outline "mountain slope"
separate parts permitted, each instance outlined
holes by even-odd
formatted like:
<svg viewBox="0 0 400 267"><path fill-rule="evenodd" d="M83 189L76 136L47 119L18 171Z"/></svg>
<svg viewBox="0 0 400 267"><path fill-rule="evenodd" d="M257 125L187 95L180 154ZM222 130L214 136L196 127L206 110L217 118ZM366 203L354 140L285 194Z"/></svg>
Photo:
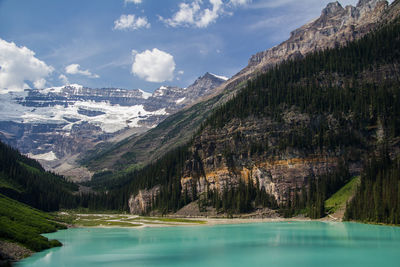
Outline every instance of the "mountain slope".
<svg viewBox="0 0 400 267"><path fill-rule="evenodd" d="M399 152L400 117L399 102L400 25L397 21L381 27L357 41L353 41L343 48L338 47L314 53L300 60L288 61L247 83L246 87L225 104L215 110L190 143L175 155L176 160L165 166L165 161L174 155L168 155L151 168L164 170L153 179L147 180L138 179L144 175L140 171L132 174L128 193L134 193L129 201L132 211L145 211L151 207L173 212L183 204L186 195L191 201L202 195L206 195L205 203L221 209L220 203L229 203L232 194L242 200L240 191L231 191L240 188L243 180L248 186L246 190L252 191L251 185L274 196L286 216L305 208L309 216L317 218L323 215L325 200L349 181L351 175L360 174L365 156L373 154L383 144L390 144L390 153L395 155ZM162 201L168 197L174 196L175 201ZM396 8L400 1L395 1L390 8ZM255 200L250 194L246 201ZM241 207L235 206L234 211L241 211ZM138 194L138 189L149 189Z"/></svg>
<svg viewBox="0 0 400 267"><path fill-rule="evenodd" d="M41 250L57 246L61 246L61 243L55 240L49 240L39 234L43 233L55 232L58 229L65 229L65 226L55 222L53 217L41 211L32 208L17 201L11 199L1 194L0 195L0 239L21 244L34 251L41 251ZM0 248L0 257L4 253L3 248ZM7 260L1 258L0 260Z"/></svg>
<svg viewBox="0 0 400 267"><path fill-rule="evenodd" d="M338 45L344 45L348 42L358 39L368 33L378 23L387 7L387 2L380 0L362 0L354 7L349 5L344 8L337 2L332 2L321 12L321 16L317 19L292 32L288 40L269 50L258 53L250 58L249 64L239 75L268 69L285 60L290 59L301 58L310 52L316 51L327 48L332 48Z"/></svg>
<svg viewBox="0 0 400 267"><path fill-rule="evenodd" d="M237 91L245 86L247 80L255 78L258 74L287 59L301 58L314 51L330 47L360 38L379 24L387 9L387 1L370 0L368 1L360 1L356 7L349 6L344 9L337 3L329 4L318 19L292 32L290 39L273 48L257 54L250 59L248 66L216 89L217 93L212 94L205 100L174 115L154 129L143 135L124 140L116 148L97 154L94 161L85 161L91 170L118 170L127 165L144 164L159 157L169 150L188 141L208 115L210 110L223 104L235 95ZM134 159L125 160L123 155L129 155L134 155Z"/></svg>
<svg viewBox="0 0 400 267"><path fill-rule="evenodd" d="M53 211L62 208L72 208L77 206L77 200L73 193L78 191L78 186L67 181L62 177L49 172L46 172L38 162L34 160L22 155L16 150L0 142L0 193L39 209L46 211Z"/></svg>
<svg viewBox="0 0 400 267"><path fill-rule="evenodd" d="M321 13L320 17L291 32L290 38L278 45L265 51L257 53L250 58L247 66L237 74L232 77L224 86L220 87L219 90L231 90L236 91L235 87L244 81L255 77L259 74L271 68L285 60L296 59L302 58L312 52L345 44L349 41L357 40L380 24L387 10L387 0L360 0L355 7L350 5L343 8L338 1L329 4Z"/></svg>
<svg viewBox="0 0 400 267"><path fill-rule="evenodd" d="M191 149L195 155L187 165L182 181L182 187L191 188L194 182L197 187L197 192L205 191L208 185L222 191L226 184L237 184L239 180L250 179L259 183L282 204L296 205L291 202L303 187L310 187L310 177L315 177L317 181L325 177L330 184L329 175L334 174L341 161L345 161L350 173L357 174L362 166L362 155L371 154L380 143L385 142L392 144L391 153L397 153L398 149L396 145L400 132L398 126L400 113L398 99L399 89L399 33L399 23L382 29L357 42L350 43L347 47L333 49L311 55L302 60L285 63L248 83L247 87L211 115L200 135L196 137ZM202 166L199 172L194 171L196 166ZM332 192L327 191L324 197Z"/></svg>

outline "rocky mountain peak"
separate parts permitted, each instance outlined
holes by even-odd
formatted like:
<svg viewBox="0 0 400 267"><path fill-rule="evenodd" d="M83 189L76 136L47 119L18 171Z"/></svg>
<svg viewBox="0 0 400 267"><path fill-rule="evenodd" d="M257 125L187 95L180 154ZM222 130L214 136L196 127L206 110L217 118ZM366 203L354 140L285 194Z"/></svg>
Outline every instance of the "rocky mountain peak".
<svg viewBox="0 0 400 267"><path fill-rule="evenodd" d="M173 113L183 106L191 104L195 102L201 98L209 95L214 93L214 89L226 81L228 78L207 72L202 76L198 77L193 83L186 88L173 87L169 86L162 86L155 91L150 99L151 105L147 105L146 108L148 110L154 110L162 108L166 108L169 113ZM154 105L153 99L163 99L164 105ZM171 107L170 103L174 103Z"/></svg>
<svg viewBox="0 0 400 267"><path fill-rule="evenodd" d="M216 78L215 77L215 76L208 72L207 72L202 76L197 79L209 78L208 79Z"/></svg>
<svg viewBox="0 0 400 267"><path fill-rule="evenodd" d="M322 16L335 16L342 13L344 10L344 9L338 1L330 3L329 3L325 9L323 9L322 14Z"/></svg>

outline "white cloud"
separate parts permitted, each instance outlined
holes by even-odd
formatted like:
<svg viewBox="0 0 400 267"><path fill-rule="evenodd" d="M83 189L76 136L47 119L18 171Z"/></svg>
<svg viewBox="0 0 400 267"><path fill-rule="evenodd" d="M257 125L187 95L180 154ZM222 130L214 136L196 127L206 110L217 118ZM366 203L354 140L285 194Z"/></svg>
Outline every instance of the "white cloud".
<svg viewBox="0 0 400 267"><path fill-rule="evenodd" d="M250 3L252 1L250 0L230 0L230 3L235 6L244 5L246 5Z"/></svg>
<svg viewBox="0 0 400 267"><path fill-rule="evenodd" d="M146 17L137 17L134 15L128 14L130 15L121 15L120 18L114 21L114 30L135 30L141 28L150 28L151 24L148 21Z"/></svg>
<svg viewBox="0 0 400 267"><path fill-rule="evenodd" d="M142 3L142 0L124 0L124 3L127 4L131 3L138 4Z"/></svg>
<svg viewBox="0 0 400 267"><path fill-rule="evenodd" d="M40 89L44 88L46 84L46 80L44 78L40 78L42 79L39 79L33 82L35 88Z"/></svg>
<svg viewBox="0 0 400 267"><path fill-rule="evenodd" d="M171 18L167 19L160 17L161 20L168 25L173 27L184 26L191 26L199 28L205 28L216 21L222 14L229 15L234 14L229 10L231 10L240 6L245 6L253 0L230 0L225 3L221 0L210 0L206 1L200 0L195 0L190 3L183 2L179 4L179 9Z"/></svg>
<svg viewBox="0 0 400 267"><path fill-rule="evenodd" d="M218 17L224 13L224 5L222 0L209 0L209 4L211 5L211 9L209 8L203 8L203 0L194 0L191 4L185 3L179 3L179 11L174 14L172 18L168 19L161 18L161 20L170 26L174 27L181 26L192 26L200 28L204 28L215 22L218 18Z"/></svg>
<svg viewBox="0 0 400 267"><path fill-rule="evenodd" d="M30 86L25 83L28 81L32 83L36 88L40 89L44 87L46 83L46 77L54 71L53 67L49 66L44 62L35 57L35 53L26 47L19 47L13 42L10 43L4 40L0 39L0 93L5 93L9 91L21 91Z"/></svg>
<svg viewBox="0 0 400 267"><path fill-rule="evenodd" d="M58 78L60 79L58 80L61 80L64 85L67 84L69 84L69 80L68 80L67 76L63 75L65 74L60 74Z"/></svg>
<svg viewBox="0 0 400 267"><path fill-rule="evenodd" d="M72 64L65 67L65 72L68 74L78 74L86 76L92 78L99 78L100 76L96 74L92 74L89 70L83 70L81 69L79 64Z"/></svg>
<svg viewBox="0 0 400 267"><path fill-rule="evenodd" d="M156 48L152 50L147 50L141 53L139 53L132 49L132 54L134 58L132 66L132 73L136 75L140 78L150 82L160 82L169 81L173 80L174 76L175 64L173 56L167 53Z"/></svg>
<svg viewBox="0 0 400 267"><path fill-rule="evenodd" d="M183 75L184 73L183 69L182 71L181 69L179 72L178 70L178 75Z"/></svg>

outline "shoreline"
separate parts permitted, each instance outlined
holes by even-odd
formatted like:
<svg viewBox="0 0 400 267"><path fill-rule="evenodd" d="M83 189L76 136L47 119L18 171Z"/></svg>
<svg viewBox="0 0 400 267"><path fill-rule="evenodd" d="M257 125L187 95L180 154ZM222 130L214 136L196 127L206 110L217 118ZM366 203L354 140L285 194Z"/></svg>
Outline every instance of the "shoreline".
<svg viewBox="0 0 400 267"><path fill-rule="evenodd" d="M171 227L178 226L207 226L237 224L265 223L286 222L310 222L314 221L327 222L341 222L341 220L333 217L326 217L319 219L312 219L304 217L282 218L284 217L256 218L244 218L204 217L198 216L194 217L184 216L186 217L170 216L161 217L153 216L148 217L146 216L120 214L118 215L114 214L76 214L81 223L74 223L67 228L149 228ZM89 217L91 219L85 219L85 217ZM93 217L99 217L94 220ZM115 219L116 216L120 218Z"/></svg>

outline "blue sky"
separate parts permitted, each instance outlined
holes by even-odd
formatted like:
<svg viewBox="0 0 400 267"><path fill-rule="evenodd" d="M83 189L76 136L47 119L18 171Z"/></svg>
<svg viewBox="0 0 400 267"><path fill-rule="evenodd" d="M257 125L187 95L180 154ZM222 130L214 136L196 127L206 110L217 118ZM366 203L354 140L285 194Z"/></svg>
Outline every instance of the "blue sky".
<svg viewBox="0 0 400 267"><path fill-rule="evenodd" d="M3 87L21 87L21 81L25 86L38 87L60 86L66 82L77 83L90 87L115 87L131 89L140 88L151 93L161 85L174 85L185 87L207 71L213 73L230 77L246 66L249 58L252 54L274 46L288 38L290 31L319 16L321 11L330 1L319 0L170 0L18 0L0 0L0 49L9 49L8 56L15 52L15 56L3 60L15 61L18 57L19 62L13 62L13 72L4 78ZM341 5L356 4L357 0L343 0ZM6 65L0 56L0 69L4 70ZM22 66L28 60L35 69ZM23 78L19 75L32 71Z"/></svg>

